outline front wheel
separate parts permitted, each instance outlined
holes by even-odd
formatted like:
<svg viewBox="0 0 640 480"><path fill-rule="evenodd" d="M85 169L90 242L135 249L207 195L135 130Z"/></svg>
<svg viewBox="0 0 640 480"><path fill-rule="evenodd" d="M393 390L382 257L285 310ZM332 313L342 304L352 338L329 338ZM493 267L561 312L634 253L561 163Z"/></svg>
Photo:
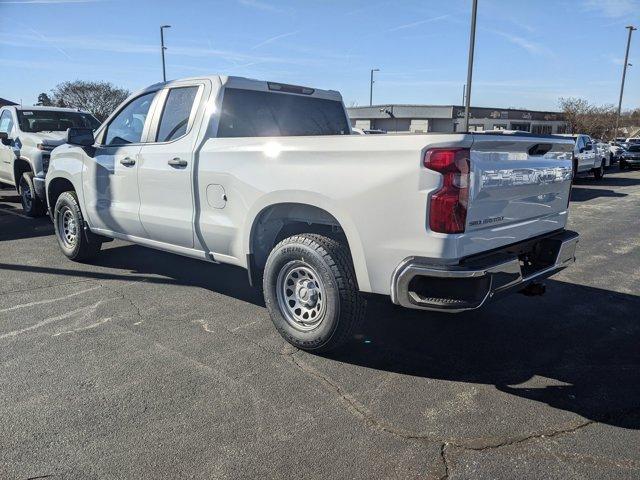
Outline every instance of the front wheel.
<svg viewBox="0 0 640 480"><path fill-rule="evenodd" d="M18 186L18 192L20 196L22 206L25 214L30 217L39 217L44 215L45 211L45 207L43 202L36 194L33 181L33 172L25 172L21 177Z"/></svg>
<svg viewBox="0 0 640 480"><path fill-rule="evenodd" d="M363 317L366 304L358 289L354 270L348 248L337 240L316 234L298 234L283 240L270 252L264 272L263 283L265 302L275 327L285 340L300 349L319 352L332 350L346 342Z"/></svg>
<svg viewBox="0 0 640 480"><path fill-rule="evenodd" d="M66 256L72 260L77 261L84 261L93 257L100 251L102 243L99 237L84 229L85 224L75 191L68 191L62 193L58 198L55 206L53 219L56 236L61 249Z"/></svg>
<svg viewBox="0 0 640 480"><path fill-rule="evenodd" d="M596 180L602 180L604 176L604 166L602 162L599 167L598 167L593 170L594 176Z"/></svg>
<svg viewBox="0 0 640 480"><path fill-rule="evenodd" d="M619 169L621 170L625 170L627 166L625 161L620 160L619 163Z"/></svg>

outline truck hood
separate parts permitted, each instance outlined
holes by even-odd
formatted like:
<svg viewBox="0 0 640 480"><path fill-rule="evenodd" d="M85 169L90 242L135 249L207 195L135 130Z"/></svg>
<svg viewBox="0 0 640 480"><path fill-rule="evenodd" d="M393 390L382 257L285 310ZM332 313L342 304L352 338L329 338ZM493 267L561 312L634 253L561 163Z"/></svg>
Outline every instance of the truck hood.
<svg viewBox="0 0 640 480"><path fill-rule="evenodd" d="M57 131L53 132L20 133L20 139L23 144L36 145L41 143L47 145L54 147L58 146L66 142L66 132L60 132Z"/></svg>

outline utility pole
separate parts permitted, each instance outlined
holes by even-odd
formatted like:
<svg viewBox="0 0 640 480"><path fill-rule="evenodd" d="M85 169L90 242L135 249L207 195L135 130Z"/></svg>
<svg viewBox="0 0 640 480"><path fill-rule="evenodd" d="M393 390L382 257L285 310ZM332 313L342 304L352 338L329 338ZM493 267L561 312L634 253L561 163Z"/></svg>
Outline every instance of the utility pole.
<svg viewBox="0 0 640 480"><path fill-rule="evenodd" d="M373 69L371 69L370 74L370 106L372 106L373 88L374 78L374 72L378 72L381 70L377 68Z"/></svg>
<svg viewBox="0 0 640 480"><path fill-rule="evenodd" d="M620 91L619 102L617 111L615 131L614 138L614 142L618 136L619 123L621 114L621 109L625 82L626 72L628 64L628 59L631 39L633 31L638 29L630 24L629 26L624 27L629 30L624 61L623 72Z"/></svg>
<svg viewBox="0 0 640 480"><path fill-rule="evenodd" d="M166 28L171 28L171 26L169 25L162 25L160 28L161 46L162 66L163 78L163 82L166 82L165 56L165 52L166 48L164 44L164 39L163 30Z"/></svg>
<svg viewBox="0 0 640 480"><path fill-rule="evenodd" d="M477 0L473 0L471 22L470 41L468 63L468 67L466 88L465 109L465 114L464 131L468 132L469 128L470 110L470 103L472 83L472 78L474 55L476 28L477 6Z"/></svg>
<svg viewBox="0 0 640 480"><path fill-rule="evenodd" d="M466 91L466 84L463 85L462 98L462 105L465 105Z"/></svg>

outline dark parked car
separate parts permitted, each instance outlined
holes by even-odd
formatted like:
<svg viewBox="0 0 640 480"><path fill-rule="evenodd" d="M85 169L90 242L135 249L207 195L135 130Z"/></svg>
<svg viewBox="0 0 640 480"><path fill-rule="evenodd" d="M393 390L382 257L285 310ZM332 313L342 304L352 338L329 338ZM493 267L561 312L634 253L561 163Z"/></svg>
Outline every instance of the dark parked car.
<svg viewBox="0 0 640 480"><path fill-rule="evenodd" d="M627 168L638 167L640 166L640 144L633 144L628 146L626 150L621 154L620 159L619 166L622 171Z"/></svg>

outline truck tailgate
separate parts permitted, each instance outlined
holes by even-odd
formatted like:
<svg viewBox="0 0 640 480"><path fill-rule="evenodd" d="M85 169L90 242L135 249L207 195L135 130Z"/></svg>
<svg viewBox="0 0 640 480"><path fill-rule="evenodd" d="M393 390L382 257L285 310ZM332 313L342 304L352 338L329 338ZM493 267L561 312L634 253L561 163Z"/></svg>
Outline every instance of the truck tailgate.
<svg viewBox="0 0 640 480"><path fill-rule="evenodd" d="M471 150L471 170L466 232L471 232L503 230L506 235L515 242L532 234L530 223L544 223L534 229L540 233L564 227L564 218L560 227L557 221L543 222L558 216L567 210L572 178L572 159L573 141L564 138L526 135L486 135L475 135Z"/></svg>

